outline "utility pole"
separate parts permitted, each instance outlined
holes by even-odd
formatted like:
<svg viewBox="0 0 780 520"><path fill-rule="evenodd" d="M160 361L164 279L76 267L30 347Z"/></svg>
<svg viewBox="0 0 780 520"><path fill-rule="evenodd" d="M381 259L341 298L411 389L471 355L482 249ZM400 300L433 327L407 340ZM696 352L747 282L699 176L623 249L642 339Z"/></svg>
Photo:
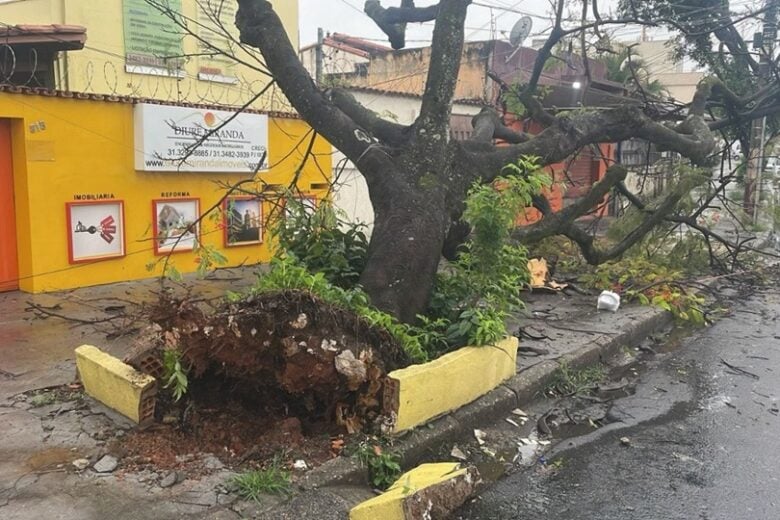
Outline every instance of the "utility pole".
<svg viewBox="0 0 780 520"><path fill-rule="evenodd" d="M318 28L318 34L316 50L315 73L315 78L317 86L321 86L323 77L323 56L324 32L322 28Z"/></svg>
<svg viewBox="0 0 780 520"><path fill-rule="evenodd" d="M759 212L761 183L760 181L764 163L763 153L764 145L766 118L753 120L751 125L750 146L745 180L744 205L745 212L751 218L753 223L757 222ZM760 47L762 51L759 64L759 87L765 86L771 80L775 41L777 37L778 0L764 0L766 8Z"/></svg>

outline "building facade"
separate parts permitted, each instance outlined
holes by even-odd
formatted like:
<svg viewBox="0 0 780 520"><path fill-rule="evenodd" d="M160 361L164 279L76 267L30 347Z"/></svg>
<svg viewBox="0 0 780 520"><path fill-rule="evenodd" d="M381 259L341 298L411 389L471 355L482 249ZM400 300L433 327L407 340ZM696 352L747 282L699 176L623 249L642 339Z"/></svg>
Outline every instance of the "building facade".
<svg viewBox="0 0 780 520"><path fill-rule="evenodd" d="M227 259L227 266L264 262L271 258L266 224L279 200L263 199L246 194L286 187L303 163L310 128L293 114L247 111L219 130L220 135L206 140L183 163L165 156L195 141L206 128L216 128L234 114L219 107L179 104L161 104L147 100L6 87L0 91L0 289L41 292L151 277L162 273L165 264L181 273L196 271L204 250L216 251ZM309 198L323 198L327 190L331 168L308 160L298 179L297 190ZM331 147L325 140L315 140L314 154L330 154ZM224 199L229 187L243 180L247 183Z"/></svg>
<svg viewBox="0 0 780 520"><path fill-rule="evenodd" d="M226 106L241 106L252 101L268 82L268 75L263 73L259 52L238 45L238 33L234 23L237 4L234 0L116 0L99 2L94 0L0 0L0 21L5 26L59 26L82 27L86 29L86 42L81 50L61 50L54 61L54 85L42 85L32 77L23 86L56 88L61 90L156 99L172 102L201 103ZM298 1L275 0L274 7L284 24L293 45L298 46ZM251 103L254 108L274 111L289 110L286 100L273 88L267 94ZM55 32L45 37L56 43L65 37ZM22 54L16 62L30 61ZM223 55L221 51L234 55L236 59ZM159 9L168 10L168 16Z"/></svg>

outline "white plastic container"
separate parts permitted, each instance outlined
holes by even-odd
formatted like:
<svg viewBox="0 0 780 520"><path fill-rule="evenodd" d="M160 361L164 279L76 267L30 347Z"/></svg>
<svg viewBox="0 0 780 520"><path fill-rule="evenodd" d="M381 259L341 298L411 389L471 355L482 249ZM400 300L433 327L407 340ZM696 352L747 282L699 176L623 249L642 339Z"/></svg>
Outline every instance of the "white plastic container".
<svg viewBox="0 0 780 520"><path fill-rule="evenodd" d="M616 293L609 291L603 291L599 296L597 302L597 309L602 310L607 310L612 312L616 312L620 305L620 295Z"/></svg>

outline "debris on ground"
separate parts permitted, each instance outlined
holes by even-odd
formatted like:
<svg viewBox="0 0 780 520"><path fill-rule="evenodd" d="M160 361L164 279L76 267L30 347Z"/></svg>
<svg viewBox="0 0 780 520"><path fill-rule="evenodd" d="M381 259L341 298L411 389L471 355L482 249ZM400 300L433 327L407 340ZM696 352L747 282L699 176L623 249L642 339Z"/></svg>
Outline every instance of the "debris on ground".
<svg viewBox="0 0 780 520"><path fill-rule="evenodd" d="M451 449L450 456L451 456L456 459L462 461L466 461L468 458L466 454L457 446L453 446L452 451Z"/></svg>
<svg viewBox="0 0 780 520"><path fill-rule="evenodd" d="M161 488L168 488L174 486L178 482L179 476L176 471L170 471L162 478L159 484Z"/></svg>
<svg viewBox="0 0 780 520"><path fill-rule="evenodd" d="M527 265L531 279L530 285L532 290L537 291L542 290L552 292L558 292L567 288L568 284L560 284L552 280L548 267L547 261L543 258L535 258L528 261Z"/></svg>
<svg viewBox="0 0 780 520"><path fill-rule="evenodd" d="M98 473L110 473L114 471L117 467L119 463L118 459L111 455L105 455L99 460L94 464L93 469Z"/></svg>
<svg viewBox="0 0 780 520"><path fill-rule="evenodd" d="M615 312L619 309L620 305L620 295L614 292L604 290L599 296L597 300L597 310L605 310Z"/></svg>
<svg viewBox="0 0 780 520"><path fill-rule="evenodd" d="M89 465L90 464L89 460L84 458L80 458L73 461L72 464L77 471L82 471L86 469Z"/></svg>

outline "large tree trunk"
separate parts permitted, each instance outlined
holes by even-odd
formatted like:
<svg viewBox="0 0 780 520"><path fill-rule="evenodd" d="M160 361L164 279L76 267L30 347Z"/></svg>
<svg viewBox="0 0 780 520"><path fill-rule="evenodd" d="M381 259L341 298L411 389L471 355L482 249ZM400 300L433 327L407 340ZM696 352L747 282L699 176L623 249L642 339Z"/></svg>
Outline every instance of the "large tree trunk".
<svg viewBox="0 0 780 520"><path fill-rule="evenodd" d="M368 253L367 263L361 278L361 283L371 298L373 304L383 311L390 313L406 323L414 322L418 314L422 314L426 309L434 283L444 241L450 222L442 189L414 186L403 186L383 191L379 197L372 197L375 210L375 220Z"/></svg>

